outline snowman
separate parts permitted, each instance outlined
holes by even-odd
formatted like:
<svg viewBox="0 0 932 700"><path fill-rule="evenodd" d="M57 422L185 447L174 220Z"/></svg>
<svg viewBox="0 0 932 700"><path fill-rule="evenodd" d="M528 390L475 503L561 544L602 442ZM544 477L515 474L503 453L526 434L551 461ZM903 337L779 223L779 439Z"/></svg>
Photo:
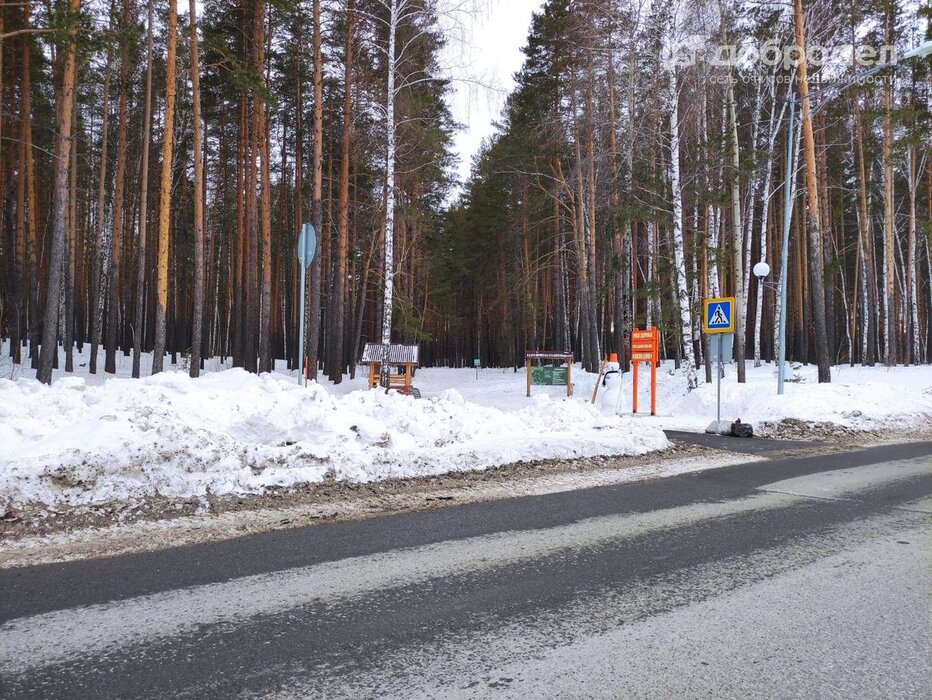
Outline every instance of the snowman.
<svg viewBox="0 0 932 700"><path fill-rule="evenodd" d="M620 369L620 365L618 361L617 354L611 353L606 364L602 381L602 385L599 389L598 401L601 412L613 415L618 413L621 404L622 392L622 375Z"/></svg>

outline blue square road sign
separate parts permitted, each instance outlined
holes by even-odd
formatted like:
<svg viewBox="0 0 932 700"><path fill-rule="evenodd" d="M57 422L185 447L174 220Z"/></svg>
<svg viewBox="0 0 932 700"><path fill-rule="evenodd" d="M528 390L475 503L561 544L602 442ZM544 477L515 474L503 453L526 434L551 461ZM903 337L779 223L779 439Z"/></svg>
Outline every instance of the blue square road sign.
<svg viewBox="0 0 932 700"><path fill-rule="evenodd" d="M734 297L721 297L717 298L705 299L703 307L703 329L706 334L733 333L735 328L735 308Z"/></svg>

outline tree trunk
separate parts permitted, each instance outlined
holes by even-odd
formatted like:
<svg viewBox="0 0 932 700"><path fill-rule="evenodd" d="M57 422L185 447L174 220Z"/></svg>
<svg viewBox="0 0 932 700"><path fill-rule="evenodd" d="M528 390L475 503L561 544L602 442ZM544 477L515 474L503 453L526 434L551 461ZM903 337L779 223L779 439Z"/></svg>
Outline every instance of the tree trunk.
<svg viewBox="0 0 932 700"><path fill-rule="evenodd" d="M898 351L896 333L896 294L895 287L896 271L894 247L895 243L893 159L892 72L883 83L883 157L884 205L884 316L885 326L884 349L884 365L894 366L898 360ZM885 15L885 38L889 46L893 36L893 15L896 4L891 0L887 0Z"/></svg>
<svg viewBox="0 0 932 700"><path fill-rule="evenodd" d="M26 228L26 209L29 165L26 164L32 160L32 146L29 139L28 130L31 119L31 41L27 34L21 38L22 50L22 70L20 112L19 116L18 175L16 185L16 211L14 248L17 271L17 315L15 345L13 352L13 363L21 363L21 342L23 333L29 333L35 322L36 316L33 304L36 284L32 242L27 243ZM29 19L28 3L24 10L24 26L28 27ZM29 218L35 217L35 212L30 211ZM0 25L4 21L0 14ZM2 43L0 43L0 54L2 54ZM0 178L6 173L0 171ZM0 199L4 190L0 189ZM34 362L39 358L33 356Z"/></svg>
<svg viewBox="0 0 932 700"><path fill-rule="evenodd" d="M27 305L26 324L28 329L30 366L35 370L39 370L39 271L38 252L39 246L38 223L39 211L36 193L36 178L32 139L32 92L31 69L32 45L28 37L24 35L22 43L22 80L20 91L22 98L20 106L20 141L23 170L24 200L23 207L17 205L17 209L29 210L25 225L25 260L26 268L22 291L22 304ZM29 2L23 7L23 27L29 29Z"/></svg>
<svg viewBox="0 0 932 700"><path fill-rule="evenodd" d="M824 286L823 238L820 218L819 195L819 188L816 176L816 157L808 88L807 62L805 56L805 30L802 6L802 0L795 0L795 19L796 41L802 55L799 65L799 91L802 104L802 127L804 139L808 198L808 225L809 253L808 257L811 293L811 298L819 383L831 382L829 347L826 322L826 300Z"/></svg>
<svg viewBox="0 0 932 700"><path fill-rule="evenodd" d="M167 316L171 211L171 191L174 115L176 84L177 14L177 0L169 0L167 31L167 55L166 62L164 120L160 187L156 309L154 346L152 362L152 375L162 371L165 348Z"/></svg>
<svg viewBox="0 0 932 700"><path fill-rule="evenodd" d="M69 199L64 269L63 302L61 308L63 324L63 340L65 360L65 371L71 374L74 370L73 354L74 328L74 313L75 261L78 236L77 197L78 189L77 185L79 132L76 132L72 140L71 156L71 164L69 172ZM77 116L77 100L72 106L75 113L72 118L74 124Z"/></svg>
<svg viewBox="0 0 932 700"><path fill-rule="evenodd" d="M366 302L369 276L370 276L371 262L380 236L373 232L368 251L363 264L362 273L358 295L355 317L355 328L353 336L353 342L352 351L354 357L360 346Z"/></svg>
<svg viewBox="0 0 932 700"><path fill-rule="evenodd" d="M916 202L918 186L918 174L923 168L917 164L919 157L916 146L912 143L907 150L908 217L907 260L907 301L909 310L908 321L908 334L907 339L909 348L908 361L915 365L924 361L924 355L920 337L919 310L918 294L917 235Z"/></svg>
<svg viewBox="0 0 932 700"><path fill-rule="evenodd" d="M107 328L107 339L105 345L105 373L116 374L115 358L119 332L120 303L119 290L122 245L127 137L128 87L127 80L129 71L128 36L130 17L130 0L123 0L122 17L120 29L121 52L119 78L120 84L119 91L117 160L115 174L115 185L111 239L109 287L109 310Z"/></svg>
<svg viewBox="0 0 932 700"><path fill-rule="evenodd" d="M137 254L136 301L133 331L133 353L132 376L139 379L143 336L143 328L145 292L146 246L148 215L148 185L149 155L151 135L152 87L154 13L153 8L153 0L148 0L147 39L147 49L143 135L140 182L140 200L136 247Z"/></svg>
<svg viewBox="0 0 932 700"><path fill-rule="evenodd" d="M587 212L585 229L588 258L589 336L589 355L591 364L590 371L597 372L600 365L601 355L601 347L599 333L599 325L597 280L598 272L597 262L596 209L595 156L594 147L595 116L594 95L594 76L592 62L590 55L587 73L587 119L586 132L587 160L586 175L587 183L586 194Z"/></svg>
<svg viewBox="0 0 932 700"><path fill-rule="evenodd" d="M762 200L762 207L760 237L760 261L766 261L769 254L768 245L768 228L773 168L773 159L777 137L786 107L785 100L778 117L776 111L776 106L778 99L778 86L774 76L770 86L772 92L771 99L771 111ZM762 330L764 287L760 284L757 299L755 319L755 339L754 351L755 367L761 366ZM776 272L776 265L771 265L772 272ZM791 183L784 183L784 187L789 187ZM771 279L777 279L774 274Z"/></svg>
<svg viewBox="0 0 932 700"><path fill-rule="evenodd" d="M247 114L248 110L246 90L241 90L239 96L239 106L236 161L236 219L235 242L230 251L233 295L231 300L232 334L232 354L234 367L245 367L244 320L246 262L246 185L245 172L247 165L247 137L248 129Z"/></svg>
<svg viewBox="0 0 932 700"><path fill-rule="evenodd" d="M261 229L262 251L262 275L260 295L258 352L259 358L258 372L271 372L273 368L271 344L272 291L271 199L269 137L264 95L259 95L256 99L256 131L255 138L260 160L260 176L261 196L259 202L259 216ZM258 75L265 75L265 0L258 0L255 19L256 71Z"/></svg>
<svg viewBox="0 0 932 700"><path fill-rule="evenodd" d="M108 253L106 241L105 226L106 216L108 147L109 141L109 109L110 85L112 70L112 52L108 49L105 70L102 105L100 159L97 196L97 209L94 233L94 260L91 285L90 309L92 314L91 347L89 365L89 372L95 375L97 371L98 349L101 342L102 326L106 291L108 287L105 257ZM111 20L110 28L112 32L113 25Z"/></svg>
<svg viewBox="0 0 932 700"><path fill-rule="evenodd" d="M304 222L304 140L303 112L304 108L303 87L303 66L299 55L298 60L298 78L296 82L295 109L295 222L294 230L296 233L301 232ZM298 347L300 331L295 336L295 350L293 354L294 366L299 373L303 371L304 347ZM294 304L294 315L301 328L306 328L306 304L304 317L298 318L301 308L300 298ZM301 274L297 262L294 269L294 289L299 290L298 280ZM303 40L303 36L299 27L297 39L300 44ZM306 298L307 290L302 289L304 293Z"/></svg>
<svg viewBox="0 0 932 700"><path fill-rule="evenodd" d="M190 368L190 375L193 379L199 376L201 360L204 296L205 291L204 228L204 182L202 152L202 137L199 68L199 49L197 33L196 0L189 0L191 71L193 112L194 184L194 290Z"/></svg>
<svg viewBox="0 0 932 700"><path fill-rule="evenodd" d="M864 154L863 133L860 110L860 98L856 95L852 101L855 138L856 142L858 183L857 192L857 203L860 256L864 304L867 313L862 313L864 341L862 345L863 350L861 362L872 367L875 362L875 350L877 342L877 323L876 312L878 305L876 285L872 283L875 279L874 247L871 232L871 219L868 212L868 185Z"/></svg>
<svg viewBox="0 0 932 700"><path fill-rule="evenodd" d="M32 369L39 370L40 350L39 268L38 203L35 161L32 144L32 126L30 64L31 49L30 42L24 41L23 59L24 63L23 71L24 79L22 91L23 101L21 114L25 117L22 128L22 138L25 150L25 167L26 205L29 209L26 224L26 256L28 268L29 288L29 302L27 320L29 327L30 361ZM28 24L29 8L28 2L24 7L24 14Z"/></svg>
<svg viewBox="0 0 932 700"><path fill-rule="evenodd" d="M309 326L307 338L307 350L309 370L312 380L317 378L321 323L322 260L321 262L322 217L323 113L323 67L320 0L313 0L313 36L314 70L313 87L314 91L312 177L312 222L318 238L318 250L311 267L311 281L309 313Z"/></svg>
<svg viewBox="0 0 932 700"><path fill-rule="evenodd" d="M673 202L673 215L672 230L674 254L674 263L676 271L676 295L679 307L681 335L685 351L687 390L691 391L697 388L698 384L693 346L689 341L692 323L688 283L686 273L682 224L682 189L680 179L680 151L678 89L675 65L671 62L668 69L668 105L670 124L670 142L671 146L670 165L670 185Z"/></svg>
<svg viewBox="0 0 932 700"><path fill-rule="evenodd" d="M245 213L244 222L246 239L244 243L245 310L243 322L243 368L252 373L258 372L258 331L260 295L259 278L259 232L256 160L260 145L259 101L262 97L254 90L250 90L246 98L245 131L246 137L243 164L245 188ZM259 63L255 23L262 21L260 13L261 0L250 2L251 10L247 26L252 29L244 35L244 60L251 60L253 67Z"/></svg>
<svg viewBox="0 0 932 700"><path fill-rule="evenodd" d="M72 121L77 61L77 22L73 20L67 31L67 39L63 54L62 81L56 105L56 157L54 165L54 183L51 225L51 239L45 312L41 350L37 380L47 384L51 383L53 363L57 355L59 305L65 249L65 216L68 205L68 187L72 140ZM80 9L80 0L69 0L69 12L74 17Z"/></svg>
<svg viewBox="0 0 932 700"><path fill-rule="evenodd" d="M744 247L741 202L740 153L738 128L735 101L733 67L728 65L728 81L726 95L729 116L732 165L733 169L731 191L733 222L733 261L735 277L734 334L734 358L737 368L737 381L743 384L746 380L745 356L746 352L746 319L744 268Z"/></svg>
<svg viewBox="0 0 932 700"><path fill-rule="evenodd" d="M328 359L328 375L334 384L342 383L343 372L345 308L346 291L348 235L349 225L349 176L350 146L352 117L352 79L354 20L354 10L352 0L347 5L346 28L346 47L344 69L344 99L339 189L338 200L337 249L333 261L333 280L331 301L329 307L330 330Z"/></svg>
<svg viewBox="0 0 932 700"><path fill-rule="evenodd" d="M396 61L395 52L398 21L398 0L389 0L389 11L386 111L385 219L383 313L381 338L382 348L380 385L388 390L389 385L390 370L387 360L391 340L394 273L394 257L393 246L394 232L396 129L395 120L395 75Z"/></svg>

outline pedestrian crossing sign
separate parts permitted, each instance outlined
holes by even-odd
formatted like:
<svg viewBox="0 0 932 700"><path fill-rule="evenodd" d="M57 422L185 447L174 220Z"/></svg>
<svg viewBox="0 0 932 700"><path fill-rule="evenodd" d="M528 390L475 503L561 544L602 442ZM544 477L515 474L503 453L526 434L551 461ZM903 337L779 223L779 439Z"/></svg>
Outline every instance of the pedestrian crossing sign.
<svg viewBox="0 0 932 700"><path fill-rule="evenodd" d="M734 313L735 309L734 297L723 297L719 298L704 299L703 328L704 332L708 334L734 333L735 327Z"/></svg>

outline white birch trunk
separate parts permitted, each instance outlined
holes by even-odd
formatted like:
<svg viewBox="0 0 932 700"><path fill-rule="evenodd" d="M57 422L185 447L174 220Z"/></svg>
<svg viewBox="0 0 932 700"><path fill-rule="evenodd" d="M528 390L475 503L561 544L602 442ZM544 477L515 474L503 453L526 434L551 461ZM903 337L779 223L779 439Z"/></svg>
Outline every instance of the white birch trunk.
<svg viewBox="0 0 932 700"><path fill-rule="evenodd" d="M800 145L802 130L802 123L799 118L796 122L796 132L793 143L794 146L792 171L793 175L789 183L784 183L784 187L791 187L791 202L795 202L796 192L796 175L799 165ZM781 307L781 295L776 293L776 301L774 309L774 327L778 329ZM779 333L775 333L773 341L774 343L774 356L776 360L778 364L780 351L779 344ZM780 275L788 274L786 270L781 269ZM781 227L781 259L782 257L782 225ZM792 241L792 231L790 238Z"/></svg>
<svg viewBox="0 0 932 700"><path fill-rule="evenodd" d="M866 331L865 326L866 319L868 318L866 314L874 312L869 307L869 282L868 275L869 269L867 261L867 251L864 250L863 242L859 236L858 244L860 271L861 317L862 321L861 326L861 351L860 358L863 365L868 353L869 342L869 335ZM857 216L860 220L860 209L858 208Z"/></svg>
<svg viewBox="0 0 932 700"><path fill-rule="evenodd" d="M655 325L653 317L654 313L654 277L653 273L654 267L654 245L655 247L654 224L651 220L646 223L647 231L647 268L646 273L648 292L646 307L646 312L645 327L650 328Z"/></svg>
<svg viewBox="0 0 932 700"><path fill-rule="evenodd" d="M709 204L707 214L707 225L709 229L708 256L709 293L710 297L717 297L721 296L721 289L719 281L719 274L717 257L720 237L720 209L716 206Z"/></svg>
<svg viewBox="0 0 932 700"><path fill-rule="evenodd" d="M734 325L734 361L736 365L738 383L746 382L745 350L746 324L744 265L744 247L741 202L740 154L732 69L729 66L727 96L731 144L733 174L731 188L731 196L732 202L735 292Z"/></svg>
<svg viewBox="0 0 932 700"><path fill-rule="evenodd" d="M922 238L925 243L926 251L927 275L928 279L932 280L932 244L927 236ZM929 293L929 308L932 308L932 285L928 285ZM926 323L929 323L928 318Z"/></svg>
<svg viewBox="0 0 932 700"><path fill-rule="evenodd" d="M910 327L911 348L912 352L909 360L914 364L924 362L924 354L920 337L920 332L918 308L917 247L916 203L918 179L917 172L924 171L925 154L917 166L917 154L915 146L911 146L907 152L907 175L909 208L908 229L908 268L907 272L908 278Z"/></svg>
<svg viewBox="0 0 932 700"><path fill-rule="evenodd" d="M744 216L742 222L742 239L744 247L743 271L744 275L743 286L745 293L745 304L747 304L747 291L750 287L752 272L752 244L755 204L761 184L761 168L758 162L756 153L759 148L761 114L763 100L760 81L756 81L755 101L754 112L752 120L752 133L751 142L754 153L753 158L755 166L752 171L745 199ZM744 316L746 324L747 315L745 309ZM765 225L763 230L767 230Z"/></svg>
<svg viewBox="0 0 932 700"><path fill-rule="evenodd" d="M387 361L391 339L394 271L393 256L394 213L395 199L395 163L396 131L394 119L395 85L395 48L399 9L397 0L390 0L389 5L390 14L389 21L387 73L386 116L385 225L384 265L384 284L382 326L382 357L380 377L380 384L387 389L389 384L390 370Z"/></svg>
<svg viewBox="0 0 932 700"><path fill-rule="evenodd" d="M777 135L786 107L785 101L778 118L776 114L777 88L773 77L771 83L772 96L768 143L763 190L761 219L760 236L760 261L766 261L769 252L767 242L767 227L770 204L773 167L773 156ZM762 286L757 296L755 320L754 361L755 368L761 366L762 328L762 318L764 290ZM772 270L776 269L776 265L771 265Z"/></svg>
<svg viewBox="0 0 932 700"><path fill-rule="evenodd" d="M701 341L701 330L698 317L694 317L693 320L691 341L692 339L694 350L698 348L700 354L695 358L697 367L704 361L704 350ZM694 271L692 283L692 299L697 300L701 299L700 284L700 274L698 259L694 267ZM699 224L699 205L693 207L693 229L694 233L698 238Z"/></svg>
<svg viewBox="0 0 932 700"><path fill-rule="evenodd" d="M698 385L693 345L689 340L691 336L692 318L687 277L685 264L682 219L683 211L679 161L680 157L678 95L676 69L672 60L668 65L668 94L670 118L671 151L670 166L670 181L673 204L673 217L672 230L676 279L676 294L680 311L681 337L683 341L685 366L688 392L696 389Z"/></svg>

